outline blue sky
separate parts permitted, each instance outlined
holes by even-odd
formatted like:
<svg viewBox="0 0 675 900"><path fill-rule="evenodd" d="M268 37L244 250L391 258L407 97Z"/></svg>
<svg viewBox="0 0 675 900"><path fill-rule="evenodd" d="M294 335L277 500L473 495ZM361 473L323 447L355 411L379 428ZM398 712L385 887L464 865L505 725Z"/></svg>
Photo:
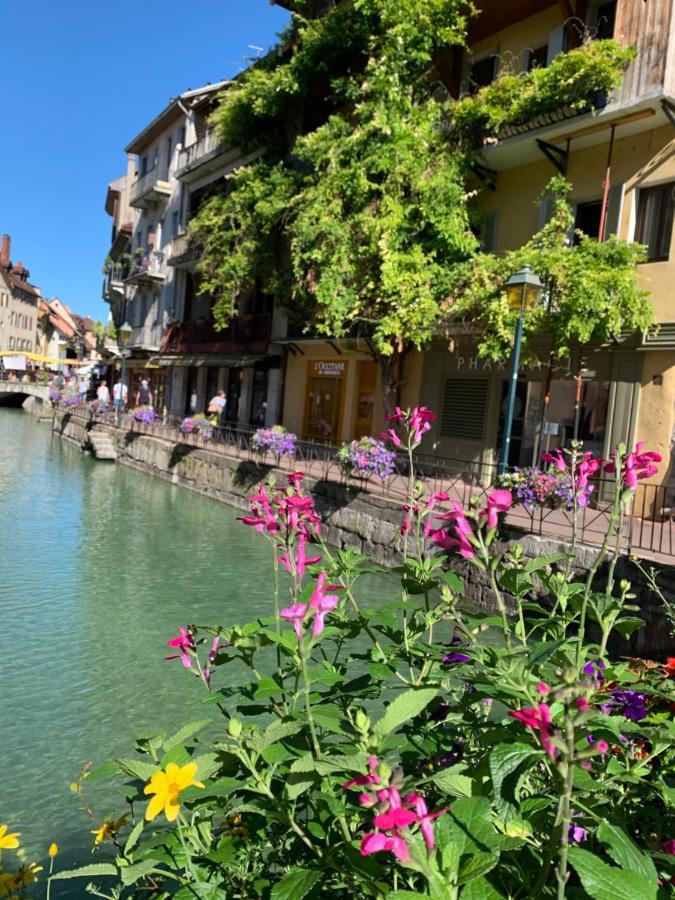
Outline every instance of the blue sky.
<svg viewBox="0 0 675 900"><path fill-rule="evenodd" d="M248 45L269 48L288 19L288 13L264 0L145 0L141 3L112 3L99 0L18 0L1 4L3 34L0 67L4 114L0 120L0 233L11 233L13 262L21 261L31 270L31 278L48 298L57 295L76 312L105 320L108 308L101 298L102 265L109 248L111 222L103 209L107 183L125 172L124 145L179 92L235 75L255 53Z"/></svg>

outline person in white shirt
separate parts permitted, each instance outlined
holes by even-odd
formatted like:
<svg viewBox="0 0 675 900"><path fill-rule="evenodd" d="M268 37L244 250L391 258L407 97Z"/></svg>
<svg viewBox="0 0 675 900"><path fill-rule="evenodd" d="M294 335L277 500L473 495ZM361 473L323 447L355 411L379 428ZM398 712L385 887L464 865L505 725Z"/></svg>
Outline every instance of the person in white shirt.
<svg viewBox="0 0 675 900"><path fill-rule="evenodd" d="M110 395L109 390L107 386L107 382L103 380L97 390L97 397L99 404L99 408L105 408L109 405L110 399Z"/></svg>
<svg viewBox="0 0 675 900"><path fill-rule="evenodd" d="M115 409L122 409L126 408L128 399L128 386L118 381L113 385L113 400Z"/></svg>

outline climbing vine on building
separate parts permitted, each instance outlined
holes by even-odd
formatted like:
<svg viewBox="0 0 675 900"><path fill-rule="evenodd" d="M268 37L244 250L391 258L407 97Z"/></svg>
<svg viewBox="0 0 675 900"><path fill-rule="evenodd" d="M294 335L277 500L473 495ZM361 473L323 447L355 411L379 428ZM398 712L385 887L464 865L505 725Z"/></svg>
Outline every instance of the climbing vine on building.
<svg viewBox="0 0 675 900"><path fill-rule="evenodd" d="M411 347L424 348L450 307L488 329L483 348L490 355L507 353L509 321L496 300L480 308L481 284L490 297L499 296L498 283L515 261L536 256L543 239L561 292L556 302L558 343L587 327L588 302L576 286L583 284L604 308L599 333L646 322L645 301L631 308L637 250L614 240L602 248L586 240L566 256L549 229L524 250L501 261L479 257L473 203L481 187L471 175L471 164L486 135L561 103L579 110L616 86L632 54L611 41L588 42L541 71L519 76L506 74L473 97L453 100L441 73L448 71L447 58L465 46L474 8L460 0L353 0L333 5L306 4L270 54L247 71L224 94L213 119L223 141L249 155L249 164L230 177L222 193L208 201L191 224L191 234L202 247L200 269L203 289L214 297L216 322L224 326L237 309L238 298L255 286L274 295L308 331L336 338L361 336L380 365L386 406L394 405L402 357ZM575 279L574 266L584 270Z"/></svg>

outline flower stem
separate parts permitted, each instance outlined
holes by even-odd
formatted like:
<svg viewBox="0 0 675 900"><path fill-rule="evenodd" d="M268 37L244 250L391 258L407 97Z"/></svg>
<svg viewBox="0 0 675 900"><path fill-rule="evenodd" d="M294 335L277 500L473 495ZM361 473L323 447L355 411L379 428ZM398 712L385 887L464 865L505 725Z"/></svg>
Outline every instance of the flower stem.
<svg viewBox="0 0 675 900"><path fill-rule="evenodd" d="M311 708L311 704L310 691L311 687L308 675L303 647L299 644L299 654L301 662L303 681L303 691L305 702L305 706L311 737L315 758L321 758L321 752Z"/></svg>
<svg viewBox="0 0 675 900"><path fill-rule="evenodd" d="M565 727L566 761L562 764L564 779L564 787L559 810L558 823L562 830L559 863L556 873L558 883L557 900L564 900L566 893L566 885L569 877L568 868L569 834L570 831L574 769L575 739L574 725L568 707L565 711Z"/></svg>

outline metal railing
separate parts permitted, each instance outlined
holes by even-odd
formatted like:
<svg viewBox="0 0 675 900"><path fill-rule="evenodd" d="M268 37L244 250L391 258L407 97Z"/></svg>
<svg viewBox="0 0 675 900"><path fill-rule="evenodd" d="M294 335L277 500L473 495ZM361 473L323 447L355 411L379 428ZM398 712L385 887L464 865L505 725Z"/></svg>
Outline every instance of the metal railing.
<svg viewBox="0 0 675 900"><path fill-rule="evenodd" d="M183 149L178 153L177 171L192 167L198 164L203 157L224 146L218 137L215 129L208 129L204 137Z"/></svg>
<svg viewBox="0 0 675 900"><path fill-rule="evenodd" d="M383 483L348 474L336 458L337 447L317 441L308 436L298 435L296 455L277 458L271 454L261 454L254 449L251 439L256 429L227 423L217 426L209 441L197 434L185 434L180 431L181 417L167 415L152 424L140 423L129 413L122 422L122 430L132 434L145 435L203 450L230 459L234 458L289 472L301 471L317 482L318 491L330 491L331 483L358 493L364 492L401 506L408 497L409 465L406 457L398 454L392 476ZM675 486L642 484L624 518L620 545L624 552L671 563L675 557ZM426 491L444 491L467 507L474 497L481 503L493 487L497 474L497 465L490 462L449 458L420 453L415 456L416 477L424 483ZM507 528L568 544L573 541L573 513L563 508L551 509L538 507L530 510L520 505L512 508L505 518ZM614 479L597 479L590 506L580 512L577 522L577 539L580 544L600 546L609 525ZM114 412L97 413L97 420L116 428ZM64 410L72 415L89 418L87 408L77 407Z"/></svg>
<svg viewBox="0 0 675 900"><path fill-rule="evenodd" d="M163 253L159 251L151 251L133 262L129 273L127 277L131 280L137 280L145 277L152 278L164 278L166 274L165 258Z"/></svg>
<svg viewBox="0 0 675 900"><path fill-rule="evenodd" d="M130 200L131 204L137 201L154 188L158 182L168 183L168 172L155 166L143 176L139 178L132 184L130 192Z"/></svg>

